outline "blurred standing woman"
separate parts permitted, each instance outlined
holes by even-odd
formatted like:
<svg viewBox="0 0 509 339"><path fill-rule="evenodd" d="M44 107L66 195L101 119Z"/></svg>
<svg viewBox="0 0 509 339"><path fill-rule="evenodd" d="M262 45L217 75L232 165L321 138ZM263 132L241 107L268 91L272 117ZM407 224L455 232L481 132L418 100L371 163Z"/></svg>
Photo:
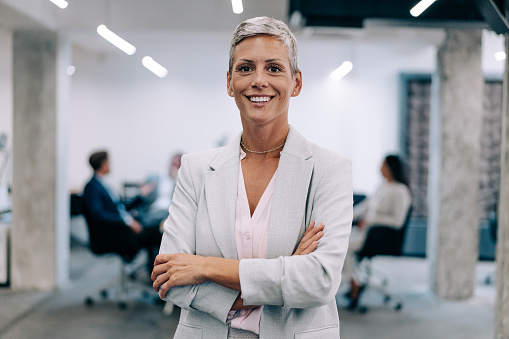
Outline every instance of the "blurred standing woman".
<svg viewBox="0 0 509 339"><path fill-rule="evenodd" d="M227 73L227 94L234 98L240 113L243 132L224 148L184 155L160 250L152 275L155 290L165 299L181 307L182 311L175 338L339 338L339 322L335 300L351 227L353 198L350 160L307 141L288 122L289 99L300 94L303 76L297 66L297 42L284 22L261 16L241 23L234 32L230 47L229 69Z"/></svg>

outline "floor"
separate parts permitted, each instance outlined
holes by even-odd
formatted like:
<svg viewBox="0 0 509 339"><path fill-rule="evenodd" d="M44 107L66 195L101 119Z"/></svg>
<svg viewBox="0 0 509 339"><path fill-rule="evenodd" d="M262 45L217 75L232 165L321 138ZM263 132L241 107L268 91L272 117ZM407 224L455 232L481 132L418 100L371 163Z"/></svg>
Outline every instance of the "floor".
<svg viewBox="0 0 509 339"><path fill-rule="evenodd" d="M83 302L86 295L109 279L114 277L118 271L118 263L114 257L95 257L84 247L73 242L71 254L71 278L68 286L56 292L15 292L7 288L0 288L0 338L6 339L55 338L172 338L178 322L179 308L170 316L162 314L163 305L156 301L155 295L135 295L130 298L126 310L119 309L116 303L108 300L98 300L94 306L88 307ZM478 264L476 289L473 298L461 301L447 301L434 297L427 288L427 260L419 258L374 258L373 267L386 271L391 278L389 287L404 298L404 306L400 312L384 305L382 299L372 292L366 291L364 302L370 308L366 314L345 310L346 301L338 294L338 307L340 315L342 339L362 339L366 338L389 339L428 339L432 338L463 339L493 339L495 287L484 283L485 277L494 271L495 267L493 262L482 262Z"/></svg>

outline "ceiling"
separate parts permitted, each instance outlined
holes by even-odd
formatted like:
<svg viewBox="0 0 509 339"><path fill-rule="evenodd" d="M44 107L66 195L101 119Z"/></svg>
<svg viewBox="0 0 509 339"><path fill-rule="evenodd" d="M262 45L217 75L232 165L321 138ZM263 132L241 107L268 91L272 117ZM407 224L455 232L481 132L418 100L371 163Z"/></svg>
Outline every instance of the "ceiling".
<svg viewBox="0 0 509 339"><path fill-rule="evenodd" d="M244 12L240 14L233 14L231 0L192 0L188 1L176 0L67 0L69 4L66 9L61 9L48 0L0 0L0 26L9 29L46 28L70 35L77 44L90 50L100 52L107 52L114 49L103 41L96 33L97 25L104 24L121 36L134 32L138 33L159 31L172 32L193 31L205 31L209 32L220 31L231 33L237 25L246 19L257 16L270 16L287 22L289 4L288 0L243 0Z"/></svg>
<svg viewBox="0 0 509 339"><path fill-rule="evenodd" d="M176 0L67 0L69 4L66 9L60 9L48 0L0 0L0 26L8 29L45 28L68 34L77 44L89 50L104 53L115 48L105 43L96 33L97 25L104 24L119 35L159 31L170 32L197 31L218 32L222 31L231 33L238 24L247 18L266 15L288 22L292 28L297 29L307 26L313 29L328 27L342 28L350 26L349 34L358 34L359 28L369 26L369 23L380 26L454 27L489 27L477 4L492 2L504 7L504 0L439 0L418 18L411 17L409 11L419 0L243 0L244 12L238 15L232 12L231 0L192 0L188 1ZM356 33L351 27L355 27Z"/></svg>
<svg viewBox="0 0 509 339"><path fill-rule="evenodd" d="M400 24L413 25L425 24L438 26L456 24L467 22L471 24L484 23L484 19L477 7L475 0L439 0L434 3L417 18L410 15L410 11L420 0L342 0L338 1L324 0L290 0L290 12L299 11L304 17L307 25L314 26L335 26L362 27L365 20L387 20L396 21Z"/></svg>

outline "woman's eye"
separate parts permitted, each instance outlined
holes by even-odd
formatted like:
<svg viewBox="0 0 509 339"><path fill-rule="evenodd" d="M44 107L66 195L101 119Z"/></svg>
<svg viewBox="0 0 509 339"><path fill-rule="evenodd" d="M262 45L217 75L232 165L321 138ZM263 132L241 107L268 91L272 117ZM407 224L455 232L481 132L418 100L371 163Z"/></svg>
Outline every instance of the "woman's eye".
<svg viewBox="0 0 509 339"><path fill-rule="evenodd" d="M278 66L272 65L274 66L270 66L269 69L270 72L280 72L281 70L282 69Z"/></svg>
<svg viewBox="0 0 509 339"><path fill-rule="evenodd" d="M242 66L238 68L238 71L241 72L247 72L251 71L251 67L247 66Z"/></svg>

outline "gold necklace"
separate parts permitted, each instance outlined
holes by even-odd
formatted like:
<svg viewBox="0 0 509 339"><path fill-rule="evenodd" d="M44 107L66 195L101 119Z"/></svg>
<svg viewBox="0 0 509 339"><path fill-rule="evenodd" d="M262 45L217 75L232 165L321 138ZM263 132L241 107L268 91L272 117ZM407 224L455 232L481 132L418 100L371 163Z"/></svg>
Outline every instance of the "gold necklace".
<svg viewBox="0 0 509 339"><path fill-rule="evenodd" d="M285 145L286 142L276 148L272 149L273 150L261 151L262 152L257 151L253 151L247 148L242 142L242 140L241 139L240 143L245 150L251 153L259 154L263 154L272 152L281 148Z"/></svg>

